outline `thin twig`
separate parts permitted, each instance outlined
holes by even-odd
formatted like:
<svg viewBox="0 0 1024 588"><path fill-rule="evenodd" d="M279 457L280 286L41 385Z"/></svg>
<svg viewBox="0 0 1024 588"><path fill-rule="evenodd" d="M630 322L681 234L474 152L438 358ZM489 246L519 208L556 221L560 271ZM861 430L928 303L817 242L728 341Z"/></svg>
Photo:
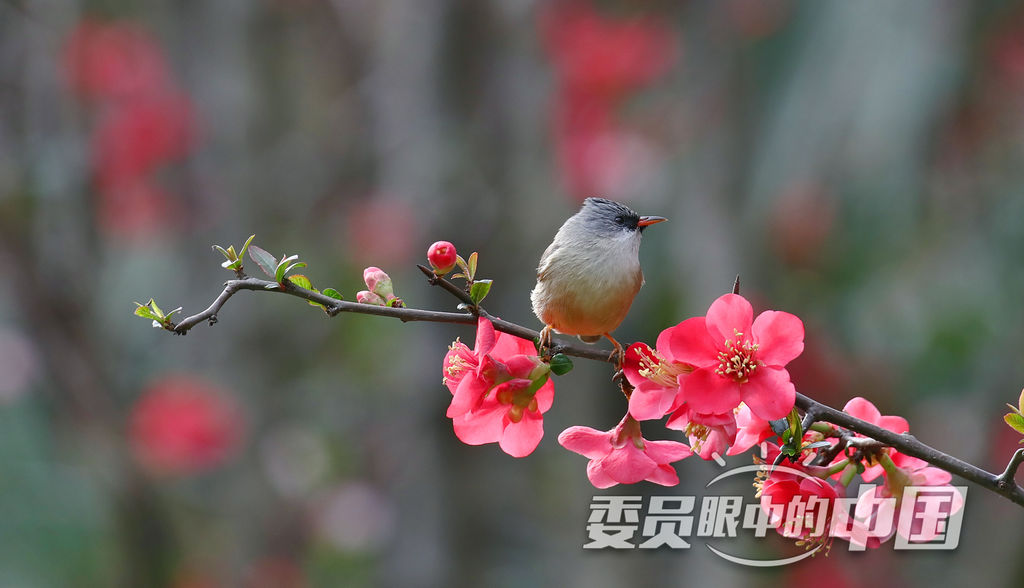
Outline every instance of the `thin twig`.
<svg viewBox="0 0 1024 588"><path fill-rule="evenodd" d="M236 293L243 290L291 295L323 305L328 315L332 317L344 312L390 317L406 322L423 321L476 325L478 318L471 313L433 311L411 308L397 308L340 300L297 286L286 280L284 289L275 281L249 277L241 280L230 280L226 282L222 291L208 308L197 314L185 318L167 330L183 335L204 321L215 321L224 304ZM553 346L553 352L588 359L610 362L607 350L562 344ZM496 330L529 340L537 340L540 332L497 318L489 317Z"/></svg>

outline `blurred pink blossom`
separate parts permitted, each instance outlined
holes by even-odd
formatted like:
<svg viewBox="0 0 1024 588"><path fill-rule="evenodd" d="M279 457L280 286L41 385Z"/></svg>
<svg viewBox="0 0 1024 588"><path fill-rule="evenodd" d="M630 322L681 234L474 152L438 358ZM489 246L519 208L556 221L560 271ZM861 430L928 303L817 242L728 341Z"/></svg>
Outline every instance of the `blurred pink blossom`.
<svg viewBox="0 0 1024 588"><path fill-rule="evenodd" d="M174 374L161 377L148 384L132 409L129 425L129 437L136 456L145 467L158 474L189 474L211 469L220 465L235 453L242 442L243 426L240 408L231 398L207 381L189 374Z"/></svg>

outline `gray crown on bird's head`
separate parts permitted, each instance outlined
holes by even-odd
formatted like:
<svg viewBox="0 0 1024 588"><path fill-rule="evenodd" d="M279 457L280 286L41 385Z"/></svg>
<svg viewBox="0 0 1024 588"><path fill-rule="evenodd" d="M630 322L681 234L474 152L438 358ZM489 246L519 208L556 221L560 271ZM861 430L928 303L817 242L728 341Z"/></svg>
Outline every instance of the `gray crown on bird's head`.
<svg viewBox="0 0 1024 588"><path fill-rule="evenodd" d="M638 224L641 218L639 214L626 206L611 200L595 197L589 197L584 200L583 206L578 214L587 225L594 230L599 230L603 232L634 231L638 229L642 232L644 228Z"/></svg>

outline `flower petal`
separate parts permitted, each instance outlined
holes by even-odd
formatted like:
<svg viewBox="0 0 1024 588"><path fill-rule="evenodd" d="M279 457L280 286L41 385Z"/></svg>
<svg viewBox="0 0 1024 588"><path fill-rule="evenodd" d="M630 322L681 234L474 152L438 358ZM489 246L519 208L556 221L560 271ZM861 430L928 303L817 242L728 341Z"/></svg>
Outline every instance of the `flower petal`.
<svg viewBox="0 0 1024 588"><path fill-rule="evenodd" d="M718 349L715 341L709 333L704 317L695 317L683 321L675 326L665 330L658 336L657 350L669 360L689 364L700 367L707 367L718 363Z"/></svg>
<svg viewBox="0 0 1024 588"><path fill-rule="evenodd" d="M658 465L630 441L620 448L613 451L601 461L603 469L608 476L619 483L630 484L636 483L647 478Z"/></svg>
<svg viewBox="0 0 1024 588"><path fill-rule="evenodd" d="M566 429L558 436L557 442L568 450L578 453L592 460L603 458L609 454L613 449L610 432L597 430L589 427L581 426L574 426Z"/></svg>
<svg viewBox="0 0 1024 588"><path fill-rule="evenodd" d="M887 416L882 416L874 423L879 426L893 432L901 434L909 431L909 423L905 418L893 415L885 415Z"/></svg>
<svg viewBox="0 0 1024 588"><path fill-rule="evenodd" d="M788 370L763 366L755 371L747 382L740 387L743 402L749 406L754 415L763 420L773 420L785 417L793 408L795 401L795 388L790 380Z"/></svg>
<svg viewBox="0 0 1024 588"><path fill-rule="evenodd" d="M499 441L502 437L504 411L499 405L487 410L480 410L453 418L453 426L456 436L463 442L469 445L480 445Z"/></svg>
<svg viewBox="0 0 1024 588"><path fill-rule="evenodd" d="M477 374L471 372L464 375L456 388L451 402L447 410L446 415L448 418L452 418L463 415L476 408L483 396L487 391L490 385L489 381L476 375Z"/></svg>
<svg viewBox="0 0 1024 588"><path fill-rule="evenodd" d="M539 444L543 436L543 419L539 412L525 411L521 420L517 423L507 422L499 444L500 448L510 456L519 458L527 456L534 451Z"/></svg>
<svg viewBox="0 0 1024 588"><path fill-rule="evenodd" d="M741 385L730 378L725 378L717 374L711 368L701 368L681 379L682 388L681 393L683 398L692 411L699 413L707 413L718 414L730 412L740 403L741 398L740 393Z"/></svg>
<svg viewBox="0 0 1024 588"><path fill-rule="evenodd" d="M618 482L611 478L604 470L602 462L599 459L588 462L587 471L588 478L594 487L600 489L604 489L618 484Z"/></svg>
<svg viewBox="0 0 1024 588"><path fill-rule="evenodd" d="M640 385L636 386L629 399L629 413L635 420L648 420L660 418L670 411L679 392L679 388L665 388L651 383L645 380Z"/></svg>
<svg viewBox="0 0 1024 588"><path fill-rule="evenodd" d="M669 464L683 459L692 455L692 451L690 447L682 443L668 440L657 440L655 441L645 440L645 451L648 456L659 465Z"/></svg>
<svg viewBox="0 0 1024 588"><path fill-rule="evenodd" d="M664 486L673 486L678 485L679 481L678 474L672 466L661 464L663 465L658 465L646 479L646 481L652 482Z"/></svg>
<svg viewBox="0 0 1024 588"><path fill-rule="evenodd" d="M483 317L479 317L475 343L474 352L478 357L491 352L495 345L496 341L495 330L491 321Z"/></svg>
<svg viewBox="0 0 1024 588"><path fill-rule="evenodd" d="M873 403L861 397L854 397L844 405L843 411L852 416L876 425L881 418L881 414Z"/></svg>
<svg viewBox="0 0 1024 588"><path fill-rule="evenodd" d="M707 330L718 347L726 341L735 339L735 332L743 333L745 339L749 339L751 335L751 328L753 317L753 310L751 304L744 297L734 294L725 294L714 301L710 307L706 317Z"/></svg>
<svg viewBox="0 0 1024 588"><path fill-rule="evenodd" d="M754 342L758 344L757 358L771 366L784 366L801 354L804 348L804 326L801 320L793 314L779 311L764 311L754 321L751 328Z"/></svg>
<svg viewBox="0 0 1024 588"><path fill-rule="evenodd" d="M546 413L553 406L554 390L554 385L553 380L549 378L548 381L539 388L535 395L538 405L538 409L541 414Z"/></svg>

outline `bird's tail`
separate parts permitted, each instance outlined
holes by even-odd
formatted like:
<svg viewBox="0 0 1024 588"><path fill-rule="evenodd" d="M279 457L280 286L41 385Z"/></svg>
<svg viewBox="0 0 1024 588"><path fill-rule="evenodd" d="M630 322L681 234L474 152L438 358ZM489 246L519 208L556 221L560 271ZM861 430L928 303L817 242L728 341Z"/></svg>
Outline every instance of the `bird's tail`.
<svg viewBox="0 0 1024 588"><path fill-rule="evenodd" d="M591 344L595 343L599 341L603 338L603 335L578 335L578 338L582 341L586 343L591 343Z"/></svg>

